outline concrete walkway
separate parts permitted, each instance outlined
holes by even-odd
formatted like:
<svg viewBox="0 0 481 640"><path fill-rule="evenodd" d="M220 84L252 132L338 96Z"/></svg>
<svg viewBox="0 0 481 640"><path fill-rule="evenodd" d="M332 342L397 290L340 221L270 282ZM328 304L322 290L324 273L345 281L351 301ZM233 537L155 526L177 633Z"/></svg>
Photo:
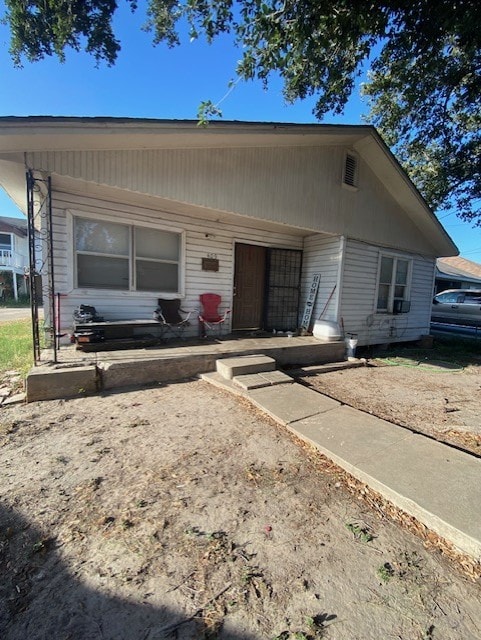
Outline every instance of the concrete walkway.
<svg viewBox="0 0 481 640"><path fill-rule="evenodd" d="M481 459L458 450L340 403L297 383L244 390L233 381L227 380L218 373L209 373L202 376L205 380L249 399L253 404L316 448L352 475L363 482L445 539L453 543L457 549L481 562Z"/></svg>

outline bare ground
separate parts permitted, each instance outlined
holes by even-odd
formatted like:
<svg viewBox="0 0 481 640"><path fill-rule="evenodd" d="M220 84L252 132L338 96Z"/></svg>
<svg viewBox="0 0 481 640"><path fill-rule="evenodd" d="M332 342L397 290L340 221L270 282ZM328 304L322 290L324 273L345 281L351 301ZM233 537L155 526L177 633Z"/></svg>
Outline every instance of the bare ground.
<svg viewBox="0 0 481 640"><path fill-rule="evenodd" d="M359 369L351 369L318 375L313 374L302 377L302 381L309 386L342 402L397 424L420 432L481 455L481 365L475 361L463 366L436 359L409 357L403 355L369 360L369 366Z"/></svg>
<svg viewBox="0 0 481 640"><path fill-rule="evenodd" d="M476 569L459 557L456 564L449 560L450 552L435 537L394 510L245 403L196 380L143 390L71 400L2 407L0 415L0 490L3 497L0 515L0 636L4 640L48 639L153 640L164 638L281 639L375 640L394 638L405 640L473 640L481 638L481 587ZM365 369L329 376L364 388L378 370Z"/></svg>

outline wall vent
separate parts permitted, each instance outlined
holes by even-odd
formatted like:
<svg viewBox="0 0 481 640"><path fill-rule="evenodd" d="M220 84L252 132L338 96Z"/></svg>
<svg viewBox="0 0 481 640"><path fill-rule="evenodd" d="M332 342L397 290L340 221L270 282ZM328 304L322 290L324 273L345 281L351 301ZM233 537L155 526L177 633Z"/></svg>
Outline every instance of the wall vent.
<svg viewBox="0 0 481 640"><path fill-rule="evenodd" d="M343 180L344 184L353 187L357 187L357 157L351 154L347 153L345 157L344 173Z"/></svg>

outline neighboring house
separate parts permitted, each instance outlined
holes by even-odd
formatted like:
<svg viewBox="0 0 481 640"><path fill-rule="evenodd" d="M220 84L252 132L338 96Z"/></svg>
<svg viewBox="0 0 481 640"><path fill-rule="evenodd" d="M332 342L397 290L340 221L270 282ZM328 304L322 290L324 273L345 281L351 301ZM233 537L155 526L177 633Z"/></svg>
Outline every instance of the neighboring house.
<svg viewBox="0 0 481 640"><path fill-rule="evenodd" d="M71 329L73 311L80 303L92 304L105 319L151 318L158 298L181 298L184 309L198 308L201 293L212 292L222 295L223 307L231 307L228 330L287 330L299 326L315 273L321 276L312 318L341 325L346 333L358 333L359 345L413 340L429 332L436 257L457 255L458 250L372 126L314 125L230 122L213 122L202 128L195 122L110 118L4 117L0 119L0 181L17 204L25 201L25 169L44 179L50 177L53 220L54 294L61 294L60 332ZM195 324L189 328L192 336L198 332Z"/></svg>
<svg viewBox="0 0 481 640"><path fill-rule="evenodd" d="M29 258L27 226L27 220L22 218L4 217L0 216L0 299L6 300L11 297L17 300L19 295L27 294L25 274L27 273L29 262Z"/></svg>
<svg viewBox="0 0 481 640"><path fill-rule="evenodd" d="M459 256L455 257L439 258L437 262L434 293L436 294L448 289L481 289L481 265Z"/></svg>

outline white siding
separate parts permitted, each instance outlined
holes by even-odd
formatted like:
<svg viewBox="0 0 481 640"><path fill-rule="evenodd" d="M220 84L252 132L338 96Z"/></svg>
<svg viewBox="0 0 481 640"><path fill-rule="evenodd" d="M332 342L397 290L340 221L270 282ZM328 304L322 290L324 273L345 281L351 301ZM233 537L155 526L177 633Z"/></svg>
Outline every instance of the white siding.
<svg viewBox="0 0 481 640"><path fill-rule="evenodd" d="M396 315L376 313L377 293L377 280L379 257L383 250L378 247L354 241L348 240L346 244L346 250L344 262L340 313L346 333L357 333L360 345L416 340L422 335L429 333L435 260L408 253L398 254L412 260L412 274L410 294L411 306L410 312Z"/></svg>
<svg viewBox="0 0 481 640"><path fill-rule="evenodd" d="M218 222L210 222L187 215L175 214L155 209L118 203L97 198L54 192L53 197L53 230L55 261L55 291L61 294L61 333L71 331L73 310L81 303L95 306L99 314L110 320L151 318L158 297L175 297L158 293L99 291L74 288L74 264L72 226L72 219L74 215L91 216L100 216L105 219L133 224L144 224L159 228L177 229L183 232L185 237L184 288L182 307L188 310L198 309L199 294L212 291L221 295L223 302L221 310L232 307L232 296L234 257L234 242L239 241L281 248L302 249L303 237L273 231L267 232L250 227ZM219 260L219 272L201 271L201 258L214 253ZM194 322L186 335L197 335L197 315L192 315Z"/></svg>
<svg viewBox="0 0 481 640"><path fill-rule="evenodd" d="M342 243L340 237L330 237L319 235L315 235L304 238L304 244L303 265L301 285L301 296L300 313L301 319L314 274L320 273L320 283L311 320L311 324L322 314L322 320L337 321L339 287L338 282L341 259Z"/></svg>
<svg viewBox="0 0 481 640"><path fill-rule="evenodd" d="M342 178L345 150L341 146L324 147L278 147L132 150L116 151L75 151L35 152L28 155L28 165L36 170L54 174L60 176L67 176L93 184L109 186L215 210L293 226L310 232L343 235L376 244L436 255L428 235L422 233L365 162L359 157L358 189L343 189Z"/></svg>

